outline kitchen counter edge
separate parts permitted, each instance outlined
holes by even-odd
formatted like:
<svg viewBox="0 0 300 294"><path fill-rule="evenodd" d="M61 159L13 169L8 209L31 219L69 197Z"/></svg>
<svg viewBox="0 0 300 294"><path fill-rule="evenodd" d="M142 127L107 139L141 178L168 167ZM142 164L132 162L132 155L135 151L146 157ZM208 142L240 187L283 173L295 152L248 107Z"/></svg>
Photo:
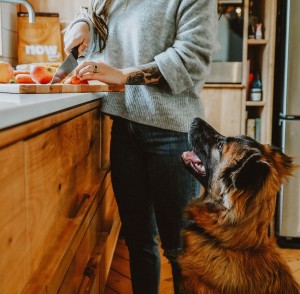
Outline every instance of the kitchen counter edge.
<svg viewBox="0 0 300 294"><path fill-rule="evenodd" d="M0 131L7 128L17 125L60 111L79 105L99 99L103 97L105 93L69 93L47 94L22 94L0 93Z"/></svg>

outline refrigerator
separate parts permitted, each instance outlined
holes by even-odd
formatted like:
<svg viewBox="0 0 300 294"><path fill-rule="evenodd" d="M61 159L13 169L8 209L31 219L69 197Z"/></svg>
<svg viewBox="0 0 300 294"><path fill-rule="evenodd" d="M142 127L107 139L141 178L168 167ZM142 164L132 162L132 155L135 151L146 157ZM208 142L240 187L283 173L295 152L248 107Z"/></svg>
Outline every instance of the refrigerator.
<svg viewBox="0 0 300 294"><path fill-rule="evenodd" d="M300 0L278 0L276 48L274 103L273 138L273 144L281 147L283 152L292 157L296 164L300 164L300 28L299 24L300 16ZM276 233L279 246L287 248L300 248L300 168L298 168L288 182L282 186L278 196L276 216L275 219L276 229Z"/></svg>

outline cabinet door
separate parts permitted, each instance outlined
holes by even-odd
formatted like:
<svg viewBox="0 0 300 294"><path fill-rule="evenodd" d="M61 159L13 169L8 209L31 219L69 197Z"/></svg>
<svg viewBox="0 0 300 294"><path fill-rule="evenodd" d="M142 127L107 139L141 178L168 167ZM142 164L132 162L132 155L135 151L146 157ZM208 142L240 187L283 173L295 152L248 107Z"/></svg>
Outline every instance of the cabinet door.
<svg viewBox="0 0 300 294"><path fill-rule="evenodd" d="M45 253L49 251L54 242L60 242L58 247L60 252L54 252L62 256L69 245L62 242L72 242L66 239L66 235L71 238L70 230L76 231L86 214L88 209L86 205L91 199L95 186L99 185L100 159L100 109L95 109L34 137L25 142L26 177L27 185L26 189L28 210L27 214L30 267L30 275L38 267Z"/></svg>
<svg viewBox="0 0 300 294"><path fill-rule="evenodd" d="M228 136L234 136L242 133L242 89L210 88L204 88L201 93L201 97L203 102L205 114L205 120L211 125L219 132L223 135Z"/></svg>
<svg viewBox="0 0 300 294"><path fill-rule="evenodd" d="M23 141L0 150L0 185L1 189L0 198L0 217L1 221L0 238L0 293L19 293L26 281L27 276L26 272L27 264L26 229L26 215L24 177L24 156Z"/></svg>

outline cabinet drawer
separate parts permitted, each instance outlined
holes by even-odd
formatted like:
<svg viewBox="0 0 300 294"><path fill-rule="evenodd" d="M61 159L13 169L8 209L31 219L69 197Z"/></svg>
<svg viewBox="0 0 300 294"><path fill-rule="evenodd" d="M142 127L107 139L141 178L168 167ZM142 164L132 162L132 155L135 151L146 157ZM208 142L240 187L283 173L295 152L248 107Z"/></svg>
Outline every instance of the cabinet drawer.
<svg viewBox="0 0 300 294"><path fill-rule="evenodd" d="M99 184L100 160L100 122L99 118L100 112L98 108L91 111L25 141L25 171L27 182L26 192L27 196L27 217L30 266L30 273L34 272L40 263L43 256L53 244L72 219L79 225L81 219L86 211L87 204L95 194L95 186Z"/></svg>
<svg viewBox="0 0 300 294"><path fill-rule="evenodd" d="M99 285L100 290L99 292L100 294L104 293L106 283L109 273L116 245L121 227L121 223L118 211L116 208L112 213L113 215L113 221L112 221L110 230L108 232L107 239L105 243L103 255L100 262L100 275L99 280L100 278Z"/></svg>
<svg viewBox="0 0 300 294"><path fill-rule="evenodd" d="M113 194L106 194L111 189L108 189L103 197L101 202L89 226L69 268L61 287L58 292L63 294L68 293L94 293L96 294L103 293L105 286L118 236L119 234L121 224ZM106 231L103 231L103 224L105 224ZM109 174L105 179L109 178ZM109 202L109 208L107 205ZM111 197L106 197L108 195Z"/></svg>
<svg viewBox="0 0 300 294"><path fill-rule="evenodd" d="M100 206L99 206L78 248L73 259L62 284L58 292L62 294L69 293L79 293L81 289L86 288L91 280L95 279L96 272L98 272L97 268L99 268L99 259L100 259L104 249L104 245L107 237L107 233L100 233L99 226L101 221Z"/></svg>

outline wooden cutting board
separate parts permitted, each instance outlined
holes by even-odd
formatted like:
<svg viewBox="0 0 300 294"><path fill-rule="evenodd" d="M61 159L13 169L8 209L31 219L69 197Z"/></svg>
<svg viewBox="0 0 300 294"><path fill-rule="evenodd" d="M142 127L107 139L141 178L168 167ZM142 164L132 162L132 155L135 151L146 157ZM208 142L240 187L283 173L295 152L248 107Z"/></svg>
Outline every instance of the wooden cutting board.
<svg viewBox="0 0 300 294"><path fill-rule="evenodd" d="M115 85L99 84L86 85L86 84L75 85L67 84L53 84L55 85L46 84L0 84L0 93L8 93L31 94L38 94L61 93L72 93L95 92L124 92L125 88L124 86Z"/></svg>

